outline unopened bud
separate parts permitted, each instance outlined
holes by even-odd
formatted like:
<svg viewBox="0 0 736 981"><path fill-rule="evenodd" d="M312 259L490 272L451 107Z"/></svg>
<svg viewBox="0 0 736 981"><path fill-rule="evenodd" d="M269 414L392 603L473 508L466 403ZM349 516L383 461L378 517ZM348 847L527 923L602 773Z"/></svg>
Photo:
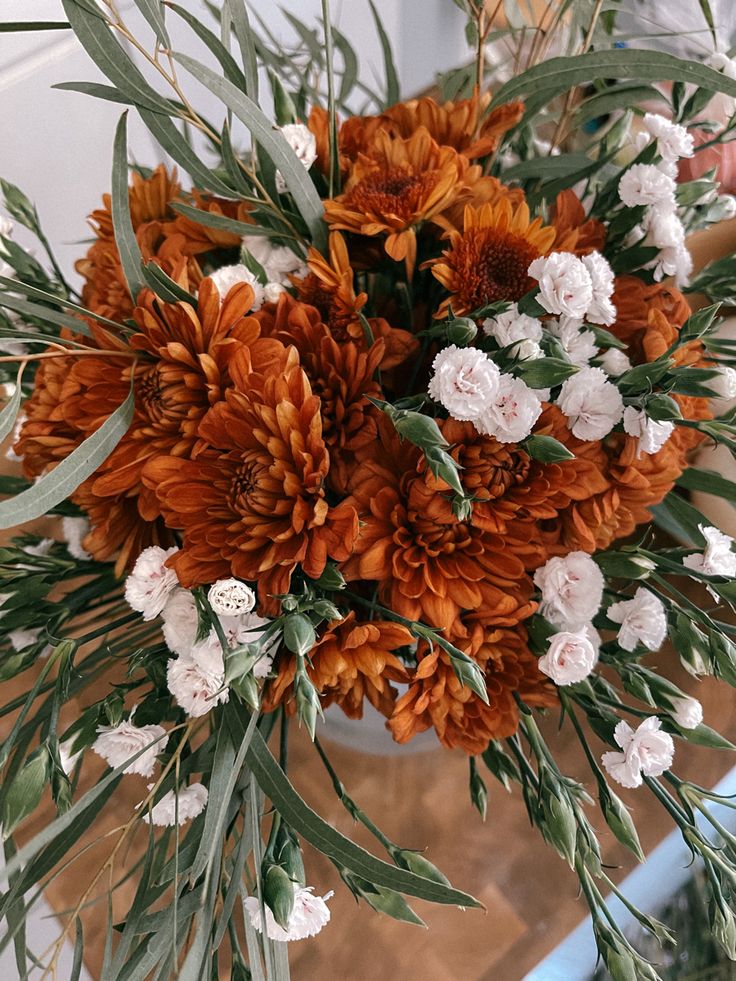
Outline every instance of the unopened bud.
<svg viewBox="0 0 736 981"><path fill-rule="evenodd" d="M270 865L262 876L262 883L263 899L266 905L271 909L277 924L286 930L294 905L294 892L293 885L286 871L278 865Z"/></svg>
<svg viewBox="0 0 736 981"><path fill-rule="evenodd" d="M469 318L461 317L447 323L446 328L448 343L456 345L460 347L470 344L475 340L478 332L477 326L474 321Z"/></svg>
<svg viewBox="0 0 736 981"><path fill-rule="evenodd" d="M624 803L608 787L601 787L599 799L602 811L607 824L619 841L632 851L640 863L645 860L634 821Z"/></svg>

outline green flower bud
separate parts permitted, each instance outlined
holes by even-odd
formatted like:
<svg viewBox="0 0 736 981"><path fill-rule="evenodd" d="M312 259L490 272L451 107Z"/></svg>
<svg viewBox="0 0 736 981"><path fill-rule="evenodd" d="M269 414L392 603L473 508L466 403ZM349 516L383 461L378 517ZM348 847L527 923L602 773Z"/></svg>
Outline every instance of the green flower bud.
<svg viewBox="0 0 736 981"><path fill-rule="evenodd" d="M316 642L316 636L314 627L309 617L301 613L291 613L284 619L283 634L283 641L288 650L302 657L310 651Z"/></svg>
<svg viewBox="0 0 736 981"><path fill-rule="evenodd" d="M577 833L577 825L575 811L566 792L545 770L542 775L541 796L541 804L543 821L541 829L545 837L563 859L573 868L575 864Z"/></svg>
<svg viewBox="0 0 736 981"><path fill-rule="evenodd" d="M710 920L711 932L730 960L736 960L736 921L733 913L724 901L715 900L710 906Z"/></svg>
<svg viewBox="0 0 736 981"><path fill-rule="evenodd" d="M317 718L323 718L323 715L318 692L307 673L303 658L298 656L297 661L297 667L294 688L298 719L306 726L312 740L314 740Z"/></svg>
<svg viewBox="0 0 736 981"><path fill-rule="evenodd" d="M287 929L294 904L294 890L293 885L286 871L278 865L270 865L262 875L262 890L264 903L271 909L276 921L283 929Z"/></svg>
<svg viewBox="0 0 736 981"><path fill-rule="evenodd" d="M471 344L476 338L478 331L475 322L469 318L461 317L453 320L446 324L446 333L449 344L454 344L460 347Z"/></svg>
<svg viewBox="0 0 736 981"><path fill-rule="evenodd" d="M344 577L337 566L332 563L328 563L317 582L317 585L322 589L328 591L336 591L345 588L346 584Z"/></svg>
<svg viewBox="0 0 736 981"><path fill-rule="evenodd" d="M643 862L645 858L634 822L628 810L622 801L607 786L601 786L599 797L600 805L606 822L618 840L628 848L637 857L638 861Z"/></svg>
<svg viewBox="0 0 736 981"><path fill-rule="evenodd" d="M484 821L486 819L488 800L488 793L486 784L478 772L477 765L474 757L470 757L469 771L469 780L471 801L473 805L478 811Z"/></svg>

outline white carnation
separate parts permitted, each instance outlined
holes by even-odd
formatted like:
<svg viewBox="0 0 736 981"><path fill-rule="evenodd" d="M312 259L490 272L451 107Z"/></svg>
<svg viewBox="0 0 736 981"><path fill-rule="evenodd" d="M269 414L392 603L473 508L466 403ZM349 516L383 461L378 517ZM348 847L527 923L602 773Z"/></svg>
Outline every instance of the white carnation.
<svg viewBox="0 0 736 981"><path fill-rule="evenodd" d="M713 576L721 576L731 578L736 576L736 554L733 550L734 539L712 526L699 526L701 532L706 540L706 545L702 553L698 553L685 556L682 561L684 566L704 575Z"/></svg>
<svg viewBox="0 0 736 981"><path fill-rule="evenodd" d="M287 287L290 283L290 276L304 277L308 270L304 260L292 250L286 246L274 245L272 240L266 236L252 235L245 235L242 240L242 246L261 266L270 282L264 289L280 284Z"/></svg>
<svg viewBox="0 0 736 981"><path fill-rule="evenodd" d="M90 523L85 517L67 517L62 518L61 530L63 539L70 555L80 561L89 561L91 558L90 554L82 547L82 541L90 533Z"/></svg>
<svg viewBox="0 0 736 981"><path fill-rule="evenodd" d="M626 170L619 181L619 197L628 208L643 205L660 205L674 202L674 198L676 187L675 181L655 165L638 163L633 165Z"/></svg>
<svg viewBox="0 0 736 981"><path fill-rule="evenodd" d="M655 260L647 267L653 269L653 278L658 282L667 277L673 277L678 288L687 285L693 268L692 256L685 245L663 248Z"/></svg>
<svg viewBox="0 0 736 981"><path fill-rule="evenodd" d="M570 253L553 252L548 256L535 259L529 266L528 275L538 280L539 286L538 301L547 312L560 316L568 316L576 318L584 318L593 298L593 286L589 272L582 260Z"/></svg>
<svg viewBox="0 0 736 981"><path fill-rule="evenodd" d="M667 617L665 608L661 600L649 590L640 586L632 599L614 603L607 609L607 617L614 622L620 624L618 635L618 644L624 651L633 652L639 643L652 651L659 650L667 634Z"/></svg>
<svg viewBox="0 0 736 981"><path fill-rule="evenodd" d="M460 421L473 421L480 418L492 405L498 394L500 382L500 373L498 367L481 351L475 347L459 348L455 345L451 345L438 353L433 362L433 374L428 387L430 397L442 404L452 417Z"/></svg>
<svg viewBox="0 0 736 981"><path fill-rule="evenodd" d="M631 368L631 362L627 354L623 351L617 348L609 348L599 357L600 365L607 374L615 378L619 377Z"/></svg>
<svg viewBox="0 0 736 981"><path fill-rule="evenodd" d="M591 303L587 309L586 318L590 323L609 325L615 322L616 316L616 308L611 299L614 289L614 275L610 265L604 257L598 252L593 252L581 258L591 278L593 296Z"/></svg>
<svg viewBox="0 0 736 981"><path fill-rule="evenodd" d="M534 572L534 582L541 593L540 613L553 624L565 628L577 628L581 624L590 623L600 608L604 585L604 577L598 565L583 551L572 551L566 557L554 556Z"/></svg>
<svg viewBox="0 0 736 981"><path fill-rule="evenodd" d="M669 421L658 421L648 417L645 411L637 409L633 406L626 406L623 415L623 424L625 432L629 435L638 439L638 446L637 457L643 453L650 455L659 451L669 439L674 430L674 424Z"/></svg>
<svg viewBox="0 0 736 981"><path fill-rule="evenodd" d="M289 145L305 168L309 170L317 157L317 151L316 138L306 125L298 123L284 125L279 128ZM276 182L278 193L283 193L287 190L287 186L280 172L276 172Z"/></svg>
<svg viewBox="0 0 736 981"><path fill-rule="evenodd" d="M550 636L547 653L540 658L538 664L540 670L558 685L562 686L580 682L590 675L597 663L600 644L600 638L596 630L590 625L584 625L574 630L562 631Z"/></svg>
<svg viewBox="0 0 736 981"><path fill-rule="evenodd" d="M694 143L693 138L684 127L658 114L646 113L643 120L644 129L657 141L657 146L660 156L667 162L675 162L681 158L694 156Z"/></svg>
<svg viewBox="0 0 736 981"><path fill-rule="evenodd" d="M191 649L196 642L199 625L199 616L194 596L190 591L180 588L176 588L169 597L162 612L164 638L167 645L172 652L179 654L188 654Z"/></svg>
<svg viewBox="0 0 736 981"><path fill-rule="evenodd" d="M147 725L137 728L129 719L116 726L102 726L97 728L98 737L92 746L93 750L113 768L119 767L137 753L145 749L143 753L122 772L126 774L139 774L145 777L150 777L154 771L157 756L165 747L168 739L165 729L158 725Z"/></svg>
<svg viewBox="0 0 736 981"><path fill-rule="evenodd" d="M736 369L726 366L718 367L718 374L707 382L710 388L713 390L717 397L728 399L736 398Z"/></svg>
<svg viewBox="0 0 736 981"><path fill-rule="evenodd" d="M559 341L566 355L570 362L580 367L585 367L597 355L599 350L595 342L595 336L592 331L581 329L582 321L578 318L562 317L557 321L550 321L545 325L549 333Z"/></svg>
<svg viewBox="0 0 736 981"><path fill-rule="evenodd" d="M213 631L208 637L194 645L189 653L181 655L175 660L169 660L167 666L167 684L178 705L192 718L203 716L217 704L227 702L229 698L229 690L224 687L225 672L222 652L217 635Z"/></svg>
<svg viewBox="0 0 736 981"><path fill-rule="evenodd" d="M624 407L622 398L617 388L610 382L602 369L594 367L586 367L563 382L557 403L567 420L568 425L574 435L579 439L589 441L602 439L622 420Z"/></svg>
<svg viewBox="0 0 736 981"><path fill-rule="evenodd" d="M254 299L252 307L254 311L260 309L264 301L264 288L255 275L248 267L242 264L232 264L220 268L210 274L210 278L218 290L221 300L225 299L232 288L241 283L245 283L251 286L254 294Z"/></svg>
<svg viewBox="0 0 736 981"><path fill-rule="evenodd" d="M300 940L317 935L330 920L330 911L326 902L334 894L330 892L322 897L313 895L313 888L296 886L294 890L294 905L285 930L277 924L269 907L265 906L266 926L266 933L271 940L281 942ZM261 905L257 897L249 896L244 901L244 908L253 927L262 933Z"/></svg>
<svg viewBox="0 0 736 981"><path fill-rule="evenodd" d="M526 385L524 381L508 374L501 374L498 392L493 402L480 419L476 420L475 425L479 432L493 436L501 443L518 443L529 435L542 410L542 405L536 393Z"/></svg>
<svg viewBox="0 0 736 981"><path fill-rule="evenodd" d="M177 574L164 563L179 550L176 546L165 550L158 546L150 546L140 553L131 574L127 577L125 585L125 599L134 610L142 613L144 620L150 621L160 614L171 594L178 585Z"/></svg>
<svg viewBox="0 0 736 981"><path fill-rule="evenodd" d="M263 303L277 303L281 296L285 291L285 286L280 283L270 282L263 287Z"/></svg>
<svg viewBox="0 0 736 981"><path fill-rule="evenodd" d="M676 211L668 207L653 207L648 210L645 221L647 234L644 245L653 246L661 250L682 248L685 240L685 228Z"/></svg>
<svg viewBox="0 0 736 981"><path fill-rule="evenodd" d="M177 822L179 826L197 817L205 808L208 798L208 790L200 783L195 783L188 786L180 787L178 791L170 790L151 808L150 819L148 814L144 815L143 820L147 823L152 823L157 826L166 827L176 826Z"/></svg>
<svg viewBox="0 0 736 981"><path fill-rule="evenodd" d="M696 698L686 696L672 700L672 717L677 724L684 729L694 729L703 723L703 710L702 705Z"/></svg>
<svg viewBox="0 0 736 981"><path fill-rule="evenodd" d="M256 595L252 588L244 582L233 578L227 578L216 582L208 591L208 600L213 611L218 615L235 616L244 613L250 613L254 608L256 601Z"/></svg>
<svg viewBox="0 0 736 981"><path fill-rule="evenodd" d="M19 652L37 643L41 633L41 628L33 628L27 629L19 628L8 633L8 640L15 651Z"/></svg>
<svg viewBox="0 0 736 981"><path fill-rule="evenodd" d="M516 345L511 352L521 359L535 358L541 356L541 349L538 343L542 337L542 324L540 320L519 312L517 307L514 303L509 309L491 318L486 319L482 324L484 333L488 336L493 337L501 348Z"/></svg>
<svg viewBox="0 0 736 981"><path fill-rule="evenodd" d="M618 723L614 732L615 741L621 747L622 752L605 752L602 757L603 765L611 776L624 787L635 788L642 784L644 776L653 777L660 776L671 767L674 755L674 745L671 735L661 731L661 721L656 717L648 717L634 730L623 720Z"/></svg>

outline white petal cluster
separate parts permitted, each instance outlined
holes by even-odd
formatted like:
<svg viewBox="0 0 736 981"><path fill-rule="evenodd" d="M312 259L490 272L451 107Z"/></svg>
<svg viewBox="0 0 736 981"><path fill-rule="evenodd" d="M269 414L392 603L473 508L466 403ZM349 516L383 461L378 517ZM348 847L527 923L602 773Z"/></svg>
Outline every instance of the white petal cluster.
<svg viewBox="0 0 736 981"><path fill-rule="evenodd" d="M715 393L717 397L725 399L732 399L736 398L736 369L726 366L719 366L718 370L718 374L707 382L709 386Z"/></svg>
<svg viewBox="0 0 736 981"><path fill-rule="evenodd" d="M736 61L723 52L715 52L710 56L706 62L708 66L732 79L736 79ZM721 94L722 104L726 112L731 116L736 110L736 100Z"/></svg>
<svg viewBox="0 0 736 981"><path fill-rule="evenodd" d="M631 362L627 354L623 351L617 348L609 348L599 357L600 366L610 377L618 378L632 367Z"/></svg>
<svg viewBox="0 0 736 981"><path fill-rule="evenodd" d="M582 624L589 623L600 609L604 585L604 577L599 567L586 552L574 551L565 556L554 556L534 572L534 582L541 593L540 613L552 623L563 628L575 630Z"/></svg>
<svg viewBox="0 0 736 981"><path fill-rule="evenodd" d="M264 290L267 294L269 289L280 285L284 287L289 286L291 281L290 276L304 277L308 271L307 267L303 259L287 246L274 245L272 240L266 236L252 235L245 235L242 240L242 248L250 254L263 269L269 282ZM263 297L266 302L273 302L272 293Z"/></svg>
<svg viewBox="0 0 736 981"><path fill-rule="evenodd" d="M703 723L703 708L701 703L693 697L686 696L673 700L671 714L674 721L683 729L694 729Z"/></svg>
<svg viewBox="0 0 736 981"><path fill-rule="evenodd" d="M562 317L557 321L550 321L545 325L549 333L559 341L569 361L579 367L585 367L598 354L599 350L595 342L595 334L591 331L582 329L583 321L578 318Z"/></svg>
<svg viewBox="0 0 736 981"><path fill-rule="evenodd" d="M591 303L586 313L586 319L592 323L606 325L614 323L616 316L616 308L611 299L614 289L614 274L608 261L598 252L593 252L581 258L590 276L593 294Z"/></svg>
<svg viewBox="0 0 736 981"><path fill-rule="evenodd" d="M137 774L147 777L151 776L155 768L157 755L164 749L167 741L165 729L158 725L146 725L138 728L128 719L115 726L102 726L97 728L97 738L91 748L113 768L117 768L137 753L145 749L143 753L122 772L126 774Z"/></svg>
<svg viewBox="0 0 736 981"><path fill-rule="evenodd" d="M618 723L614 732L614 737L622 752L605 752L602 757L603 766L613 778L624 787L635 788L642 784L644 776L653 777L660 776L671 767L674 755L674 745L671 735L661 731L661 721L656 717L648 717L635 730L623 720Z"/></svg>
<svg viewBox="0 0 736 981"><path fill-rule="evenodd" d="M542 404L537 393L528 387L523 380L508 374L501 374L497 395L491 405L475 423L476 428L483 434L494 436L500 443L516 443L528 437L542 410Z"/></svg>
<svg viewBox="0 0 736 981"><path fill-rule="evenodd" d="M607 610L607 618L620 625L617 638L619 646L627 652L633 652L639 643L649 650L658 651L664 641L667 631L667 617L665 608L661 600L649 590L639 586L632 599L614 603Z"/></svg>
<svg viewBox="0 0 736 981"><path fill-rule="evenodd" d="M196 642L199 625L199 618L196 604L193 594L189 591L182 588L176 588L171 594L162 612L164 639L169 649L175 654L187 654Z"/></svg>
<svg viewBox="0 0 736 981"><path fill-rule="evenodd" d="M252 310L256 311L261 307L264 301L264 287L250 269L243 264L239 263L221 267L210 274L210 278L216 287L222 301L226 298L230 290L238 284L245 283L252 287L254 295Z"/></svg>
<svg viewBox="0 0 736 981"><path fill-rule="evenodd" d="M539 343L542 337L542 324L540 320L519 312L517 305L513 303L509 309L491 318L484 320L482 325L484 333L488 336L493 337L501 348L511 348L511 353L522 360L535 359L541 357L543 353Z"/></svg>
<svg viewBox="0 0 736 981"><path fill-rule="evenodd" d="M458 421L477 421L491 407L499 391L500 379L500 370L482 351L473 347L459 348L455 345L451 345L438 352L433 363L433 372L428 388L429 396L444 406L451 416Z"/></svg>
<svg viewBox="0 0 736 981"><path fill-rule="evenodd" d="M628 207L645 206L669 206L674 199L676 184L673 178L653 164L638 163L631 166L623 173L619 182L619 196L624 205Z"/></svg>
<svg viewBox="0 0 736 981"><path fill-rule="evenodd" d="M229 690L224 686L225 674L223 652L217 635L212 631L205 639L194 644L188 652L168 661L167 668L167 686L177 703L188 716L195 718L203 716L219 703L227 702L229 698Z"/></svg>
<svg viewBox="0 0 736 981"><path fill-rule="evenodd" d="M70 555L80 561L89 561L91 558L90 554L83 548L82 541L90 533L90 523L85 517L63 517L61 526L62 536Z"/></svg>
<svg viewBox="0 0 736 981"><path fill-rule="evenodd" d="M563 686L579 682L588 677L597 664L600 645L600 638L596 630L587 623L577 628L558 632L550 637L547 653L540 658L538 664L540 670L558 685Z"/></svg>
<svg viewBox="0 0 736 981"><path fill-rule="evenodd" d="M171 594L178 585L178 579L175 572L166 566L166 561L177 552L179 548L173 547L165 550L158 546L150 546L141 552L130 575L126 578L125 589L125 599L132 608L142 614L144 620L149 621L161 614Z"/></svg>
<svg viewBox="0 0 736 981"><path fill-rule="evenodd" d="M330 911L326 902L333 894L331 892L322 897L313 895L313 887L296 887L294 891L294 904L286 931L277 924L270 909L265 907L267 936L272 940L281 942L301 940L317 935L330 920ZM257 897L249 896L244 901L244 906L253 927L262 933L261 907Z"/></svg>
<svg viewBox="0 0 736 981"><path fill-rule="evenodd" d="M170 790L151 808L150 819L148 814L144 815L143 821L162 827L171 827L177 825L177 817L179 826L197 817L205 808L208 798L208 790L200 783L195 783L185 787L181 787L176 791Z"/></svg>
<svg viewBox="0 0 736 981"><path fill-rule="evenodd" d="M704 575L731 577L736 576L736 554L733 550L734 539L712 526L699 526L701 532L706 540L706 545L702 553L697 553L685 556L682 561L685 566Z"/></svg>
<svg viewBox="0 0 736 981"><path fill-rule="evenodd" d="M571 253L554 252L547 256L535 259L529 266L528 275L538 280L539 286L538 301L547 312L555 315L583 319L593 299L593 287L589 272L582 260Z"/></svg>
<svg viewBox="0 0 736 981"><path fill-rule="evenodd" d="M255 608L256 596L252 588L245 583L234 578L227 578L216 582L208 591L208 601L214 613L225 616L236 616L240 614L249 613Z"/></svg>
<svg viewBox="0 0 736 981"><path fill-rule="evenodd" d="M650 455L659 451L669 439L674 430L674 424L669 421L658 421L648 417L645 411L637 409L633 406L626 406L623 415L623 424L625 432L629 435L638 439L638 447L637 456L641 457L642 453Z"/></svg>
<svg viewBox="0 0 736 981"><path fill-rule="evenodd" d="M37 642L41 633L41 628L35 628L25 629L19 628L8 633L8 640L15 651L19 652L31 646Z"/></svg>
<svg viewBox="0 0 736 981"><path fill-rule="evenodd" d="M293 123L279 127L282 134L306 170L310 169L317 157L317 150L316 137L305 124ZM279 193L286 192L287 186L280 172L276 172L276 185Z"/></svg>
<svg viewBox="0 0 736 981"><path fill-rule="evenodd" d="M659 154L666 163L675 163L681 158L692 157L694 153L694 139L683 126L673 122L660 114L646 113L643 120L643 128L651 137L657 140L657 147Z"/></svg>
<svg viewBox="0 0 736 981"><path fill-rule="evenodd" d="M621 421L624 409L622 397L615 385L611 383L603 370L597 367L585 367L562 384L557 403L567 420L567 425L575 436L582 440L589 441L602 439Z"/></svg>

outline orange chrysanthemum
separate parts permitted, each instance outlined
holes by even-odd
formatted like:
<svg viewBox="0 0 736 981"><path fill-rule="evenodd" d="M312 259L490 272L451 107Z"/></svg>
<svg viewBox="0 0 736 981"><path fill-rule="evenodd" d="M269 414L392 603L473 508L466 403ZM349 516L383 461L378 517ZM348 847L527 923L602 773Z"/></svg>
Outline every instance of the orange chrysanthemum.
<svg viewBox="0 0 736 981"><path fill-rule="evenodd" d="M491 740L506 738L514 734L518 726L519 708L513 693L518 693L526 704L539 707L554 705L556 698L553 687L537 668L537 660L527 648L525 630L521 627L514 630L504 629L484 632L484 672L489 705L457 679L447 656L439 650L423 653L409 689L397 702L390 724L395 739L401 743L408 742L414 735L433 727L442 743L450 748L459 748L470 755L484 751Z"/></svg>
<svg viewBox="0 0 736 981"><path fill-rule="evenodd" d="M330 459L322 434L319 398L313 394L294 348L289 348L281 364L262 374L252 372L247 350L236 353L229 365L236 388L227 391L226 400L215 406L199 426L200 435L213 448L186 462L174 457L152 459L142 475L146 486L155 491L168 526L183 531L184 547L171 561L183 585L187 587L211 582L228 575L259 583L262 610L274 614L280 605L274 597L288 591L292 575L298 565L312 578L319 578L329 558L343 562L350 553L358 531L357 512L346 502L331 508L324 494Z"/></svg>
<svg viewBox="0 0 736 981"><path fill-rule="evenodd" d="M570 251L577 255L584 255L594 251L602 251L605 245L606 229L603 223L593 218L586 219L585 211L581 202L573 190L568 189L559 193L551 211L550 220L557 232L553 248L557 251Z"/></svg>
<svg viewBox="0 0 736 981"><path fill-rule="evenodd" d="M343 193L335 199L325 201L325 218L332 227L367 236L386 236L384 246L388 255L396 261L405 261L409 276L413 271L417 253L416 228L422 223L433 219L453 202L462 190L467 161L451 148L438 146L423 127L407 139L391 138L383 129L377 133L369 155L360 155L352 169Z"/></svg>
<svg viewBox="0 0 736 981"><path fill-rule="evenodd" d="M555 239L556 229L543 225L541 218L530 219L529 209L525 202L515 206L502 196L494 205L486 204L477 209L465 207L463 233L453 230L448 233L450 246L439 258L428 263L434 275L450 294L440 305L436 317L444 317L451 306L455 315L464 315L493 301L517 301L531 288L532 282L527 273L530 263L539 256L547 254Z"/></svg>
<svg viewBox="0 0 736 981"><path fill-rule="evenodd" d="M234 249L239 251L242 235L202 224L191 218L174 211L173 220L166 222L163 227L166 237L177 235L182 237L181 252L187 256L198 256L216 250ZM229 218L245 223L253 223L249 205L242 201L223 199L194 189L189 198L182 198L183 202L213 215Z"/></svg>
<svg viewBox="0 0 736 981"><path fill-rule="evenodd" d="M512 626L531 613L531 582L524 570L534 552L531 526L520 523L508 526L504 535L493 534L455 517L446 496L448 489L423 472L423 457L416 448L400 444L393 427L382 418L378 420L380 439L368 447L352 475L349 501L361 518L361 530L352 555L343 569L346 579L376 581L382 602L400 615L446 629L466 610L481 610L489 623Z"/></svg>
<svg viewBox="0 0 736 981"><path fill-rule="evenodd" d="M343 236L337 232L332 232L329 239L329 259L325 258L315 249L310 249L307 257L308 275L302 279L294 278L294 283L301 301L316 308L337 342L350 341L362 349L368 345L367 333L361 318L361 312L367 300L366 293L355 294L354 275ZM408 331L391 327L384 318L372 317L366 320L373 338L384 342L384 352L381 359L381 368L388 370L407 360L418 348L418 342Z"/></svg>
<svg viewBox="0 0 736 981"><path fill-rule="evenodd" d="M407 682L410 674L393 652L413 644L413 637L408 629L398 624L385 621L358 622L352 610L343 620L332 624L325 630L306 658L308 675L321 695L322 706L337 703L350 718L362 718L365 697L382 714L389 718L394 708L397 693L390 681ZM277 676L266 688L263 707L266 712L282 704L290 715L297 709L292 695L295 672L295 657L283 650L276 665Z"/></svg>
<svg viewBox="0 0 736 981"><path fill-rule="evenodd" d="M384 343L379 339L365 352L350 340L338 344L314 307L304 304L283 293L275 308L260 311L254 316L267 336L276 338L285 345L293 344L299 353L301 364L309 379L313 393L320 398L323 436L330 454L329 486L338 493L346 493L350 464L356 451L371 442L376 437L375 411L367 397L382 398L382 391L373 377L382 360Z"/></svg>

